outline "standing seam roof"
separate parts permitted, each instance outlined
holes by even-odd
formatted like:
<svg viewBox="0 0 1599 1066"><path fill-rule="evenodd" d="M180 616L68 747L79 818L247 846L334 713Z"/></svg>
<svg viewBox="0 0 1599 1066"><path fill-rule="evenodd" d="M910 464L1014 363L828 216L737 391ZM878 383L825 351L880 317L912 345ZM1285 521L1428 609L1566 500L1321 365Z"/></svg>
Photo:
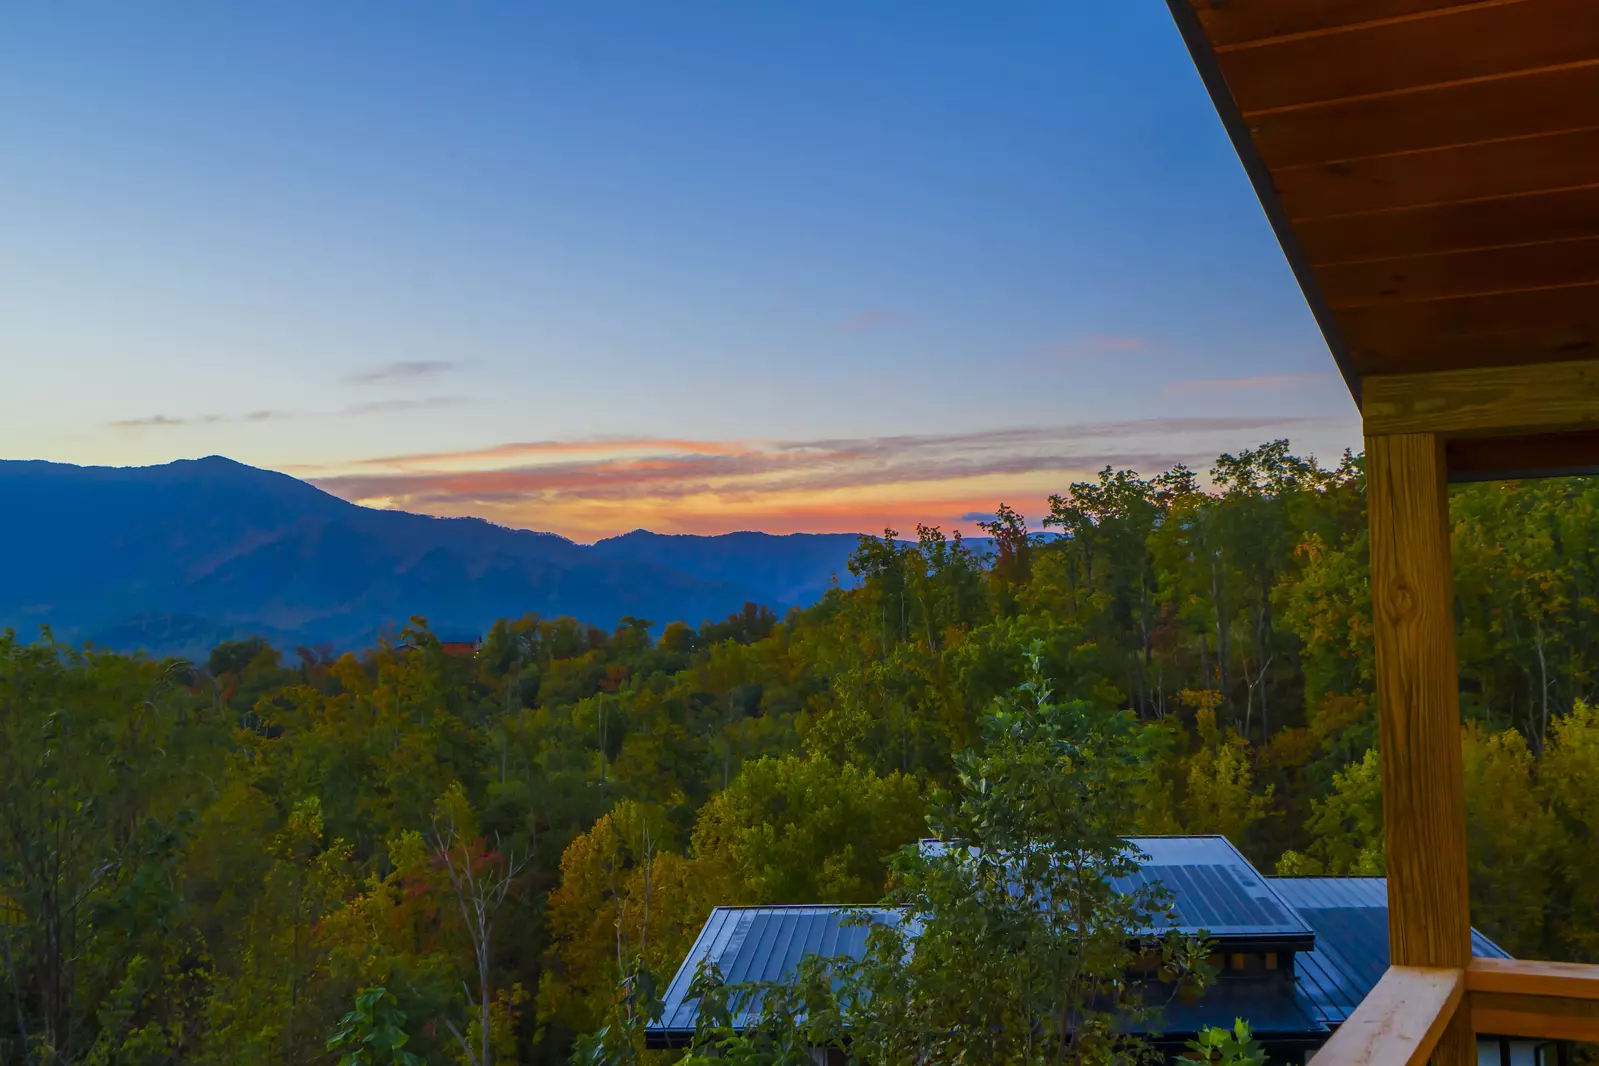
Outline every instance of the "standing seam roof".
<svg viewBox="0 0 1599 1066"><path fill-rule="evenodd" d="M1318 1020L1332 1027L1341 1024L1375 985L1389 965L1386 879L1381 877L1270 877L1278 892L1316 931L1315 949L1295 955L1296 975L1300 986L1317 1010ZM1507 952L1473 928L1472 937L1473 954L1480 957L1509 957Z"/></svg>

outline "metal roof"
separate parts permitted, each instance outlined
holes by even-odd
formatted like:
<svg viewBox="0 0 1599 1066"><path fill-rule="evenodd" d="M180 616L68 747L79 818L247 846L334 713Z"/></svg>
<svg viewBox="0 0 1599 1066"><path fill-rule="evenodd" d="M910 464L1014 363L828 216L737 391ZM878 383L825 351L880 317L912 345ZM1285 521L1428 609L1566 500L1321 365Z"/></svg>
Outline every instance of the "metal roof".
<svg viewBox="0 0 1599 1066"><path fill-rule="evenodd" d="M1222 836L1152 837L1127 838L1144 856L1143 867L1133 878L1119 879L1122 889L1157 882L1171 891L1181 930L1213 936L1225 947L1252 944L1289 949L1307 949L1314 939L1311 927L1277 894L1271 879L1265 878ZM716 907L668 988L662 1021L648 1028L656 1042L692 1031L696 1011L692 1001L685 1003L687 989L701 960L708 957L716 963L728 983L779 981L790 974L805 955L858 957L863 950L869 929L848 919L850 914L869 914L875 921L899 921L897 910L825 906ZM1287 1002L1252 1007L1283 1014L1283 1024L1290 1025L1300 1009ZM1208 995L1200 1013L1213 1022L1226 1009L1213 1006ZM1168 1028L1176 1026L1189 1008L1176 1007L1167 1012ZM939 841L923 841L923 847L932 853L946 846ZM751 1002L744 1013L751 1018L758 1010L758 1002Z"/></svg>
<svg viewBox="0 0 1599 1066"><path fill-rule="evenodd" d="M662 1020L645 1027L650 1048L682 1047L691 1036L696 1021L696 1003L687 999L687 991L702 958L712 958L729 984L778 981L792 974L800 959L808 955L861 957L870 928L851 919L852 914L887 923L900 920L897 910L840 906L774 906L770 907L716 907L666 991ZM1160 1009L1157 1035L1166 1043L1180 1041L1208 1025L1231 1025L1235 1017L1245 1017L1262 1037L1320 1039L1327 1031L1316 1015L1316 1007L1301 991L1291 996L1219 981L1195 1003L1169 1002ZM734 1020L735 1027L749 1025L759 1013L758 998L744 1005Z"/></svg>
<svg viewBox="0 0 1599 1066"><path fill-rule="evenodd" d="M1146 885L1162 886L1170 893L1179 932L1202 933L1229 944L1261 944L1288 949L1309 948L1313 932L1225 836L1215 835L1127 837L1126 841L1142 855L1139 871L1130 877L1112 879L1117 888L1127 892ZM925 840L920 844L925 853L934 854L947 848L945 841Z"/></svg>
<svg viewBox="0 0 1599 1066"><path fill-rule="evenodd" d="M1315 949L1299 953L1294 960L1300 988L1315 1006L1318 1019L1331 1027L1341 1024L1379 980L1389 964L1386 879L1381 877L1269 877L1279 896L1295 908L1316 932ZM1506 952L1473 928L1472 935L1473 954L1482 957L1509 957Z"/></svg>
<svg viewBox="0 0 1599 1066"><path fill-rule="evenodd" d="M1267 942L1289 948L1310 948L1313 933L1310 927L1277 893L1272 886L1224 836L1156 836L1127 838L1145 857L1136 876L1118 880L1118 886L1125 890L1141 884L1158 884L1171 891L1179 929L1189 932L1203 932L1219 940Z"/></svg>
<svg viewBox="0 0 1599 1066"><path fill-rule="evenodd" d="M700 961L708 957L718 966L726 983L775 982L791 975L802 957L862 956L870 929L852 918L855 914L883 923L898 923L899 912L891 909L835 906L716 907L665 993L662 1021L648 1026L652 1034L686 1036L695 1028L696 1004L684 1001ZM758 1000L748 1004L734 1023L742 1026L758 1015Z"/></svg>
<svg viewBox="0 0 1599 1066"><path fill-rule="evenodd" d="M1247 1017L1261 1035L1310 1036L1342 1023L1382 976L1389 963L1386 880L1380 877L1262 877L1224 837L1130 837L1147 860L1130 884L1158 881L1172 890L1184 929L1203 930L1221 941L1290 944L1303 938L1294 962L1297 990L1293 996L1262 996L1246 988L1219 982L1195 1004L1172 1003L1164 1009L1162 1023L1167 1036L1180 1036L1210 1024L1230 1024L1234 1016ZM779 981L792 974L799 960L808 955L860 957L870 929L853 916L889 923L900 921L898 910L831 906L716 907L666 991L662 1021L646 1027L651 1047L681 1043L693 1030L696 1008L686 993L701 959L712 958L729 984ZM1507 953L1473 929L1473 953L1482 957L1508 957ZM758 1002L750 1002L735 1023L743 1026L758 1012Z"/></svg>

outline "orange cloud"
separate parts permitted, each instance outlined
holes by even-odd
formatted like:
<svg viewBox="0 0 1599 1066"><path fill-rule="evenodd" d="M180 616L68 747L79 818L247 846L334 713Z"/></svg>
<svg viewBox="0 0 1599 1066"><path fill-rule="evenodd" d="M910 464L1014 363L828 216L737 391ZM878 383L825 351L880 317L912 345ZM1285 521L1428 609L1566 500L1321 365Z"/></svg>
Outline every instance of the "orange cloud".
<svg viewBox="0 0 1599 1066"><path fill-rule="evenodd" d="M803 440L711 441L636 438L511 443L486 449L369 459L322 471L311 479L323 489L355 502L442 515L475 515L515 527L551 530L585 540L645 526L659 531L712 532L754 528L775 532L880 530L886 525L909 533L919 522L971 533L975 514L989 514L1002 498L1038 521L1048 496L1108 465L1154 472L1180 462L1203 467L1219 452L1328 420L1302 418L1185 418L1019 428L959 433Z"/></svg>
<svg viewBox="0 0 1599 1066"><path fill-rule="evenodd" d="M621 452L660 451L706 454L735 454L745 447L737 443L654 438L593 438L584 440L513 442L482 449L464 451L411 454L362 460L356 465L368 467L400 466L404 467L482 463L557 454L597 454Z"/></svg>

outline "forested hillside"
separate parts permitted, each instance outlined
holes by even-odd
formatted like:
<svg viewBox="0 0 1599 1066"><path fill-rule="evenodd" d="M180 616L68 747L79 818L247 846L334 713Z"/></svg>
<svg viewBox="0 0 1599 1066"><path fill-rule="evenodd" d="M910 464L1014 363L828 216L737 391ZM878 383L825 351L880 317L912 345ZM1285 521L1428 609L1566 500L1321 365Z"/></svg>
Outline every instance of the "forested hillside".
<svg viewBox="0 0 1599 1066"><path fill-rule="evenodd" d="M624 973L671 973L713 904L875 901L884 889L886 854L924 834L931 790L947 785L984 709L1023 681L1031 650L1061 696L1136 717L1138 812L1126 832L1224 832L1265 870L1380 873L1382 849L1361 462L1321 468L1278 443L1218 460L1208 480L1180 467L1148 479L1122 470L1062 490L1048 515L1026 516L1061 537L1041 544L1025 518L1003 507L990 525L991 556L931 529L862 540L850 567L863 581L782 618L753 605L715 625L628 618L606 632L569 618L513 617L496 624L476 657L448 655L420 618L395 641L336 658L309 648L287 658L259 640L221 644L202 662L121 657L12 633L0 639L0 1062L334 1063L342 1052L326 1048L361 989L382 985L392 996L367 1011L406 1030L409 1050L428 1062L483 1061L506 1063L564 1061L577 1037L605 1023ZM1599 953L1599 714L1589 708L1599 675L1599 482L1568 480L1463 486L1452 494L1474 922L1516 955L1590 959Z"/></svg>

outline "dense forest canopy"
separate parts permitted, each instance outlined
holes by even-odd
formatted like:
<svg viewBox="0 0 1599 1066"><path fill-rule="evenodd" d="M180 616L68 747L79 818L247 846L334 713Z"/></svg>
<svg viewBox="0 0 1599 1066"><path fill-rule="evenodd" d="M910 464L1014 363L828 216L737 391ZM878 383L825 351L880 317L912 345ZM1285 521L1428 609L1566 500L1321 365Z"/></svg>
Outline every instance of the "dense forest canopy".
<svg viewBox="0 0 1599 1066"><path fill-rule="evenodd" d="M1260 866L1290 872L1381 873L1382 849L1362 467L1356 456L1323 468L1278 442L1218 460L1208 479L1181 467L1148 478L1112 469L1051 499L1047 543L1009 507L986 525L996 549L983 557L934 528L863 538L850 567L863 582L780 619L758 607L697 627L629 617L608 633L566 617L498 621L475 656L450 655L422 622L359 656L305 647L286 657L262 640L221 644L201 663L122 656L6 632L0 655L0 1062L335 1063L358 1032L404 1035L404 1052L429 1062L554 1062L614 1018L629 979L672 973L714 903L874 902L885 893L886 855L927 832L930 796L951 786L988 710L1025 680L1030 652L1063 700L1136 722L1137 769L1124 832L1224 832ZM1557 959L1599 955L1599 657L1599 483L1577 479L1459 487L1452 502L1474 923L1514 954Z"/></svg>

